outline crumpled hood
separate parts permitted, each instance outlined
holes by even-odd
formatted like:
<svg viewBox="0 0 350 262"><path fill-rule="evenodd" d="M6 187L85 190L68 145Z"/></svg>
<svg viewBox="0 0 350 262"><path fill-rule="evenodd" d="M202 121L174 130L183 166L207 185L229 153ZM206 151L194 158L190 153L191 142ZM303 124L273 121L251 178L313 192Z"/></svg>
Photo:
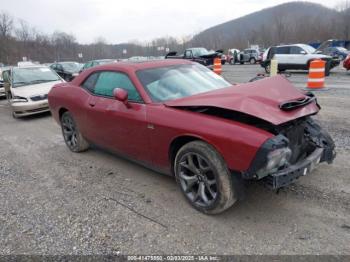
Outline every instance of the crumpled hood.
<svg viewBox="0 0 350 262"><path fill-rule="evenodd" d="M48 94L51 89L55 84L62 83L62 81L51 81L53 82L49 82L31 85L17 87L15 88L11 88L12 93L14 96L18 96L28 98L32 96L39 95L44 95Z"/></svg>
<svg viewBox="0 0 350 262"><path fill-rule="evenodd" d="M276 76L249 83L235 85L231 87L226 88L204 93L188 97L165 102L165 105L169 107L190 107L207 106L227 109L247 114L262 119L275 125L279 125L286 122L305 116L315 114L319 111L318 105L314 102L308 104L290 111L284 111L279 108L280 104L286 102L305 98L305 95L291 84L288 80L281 76Z"/></svg>

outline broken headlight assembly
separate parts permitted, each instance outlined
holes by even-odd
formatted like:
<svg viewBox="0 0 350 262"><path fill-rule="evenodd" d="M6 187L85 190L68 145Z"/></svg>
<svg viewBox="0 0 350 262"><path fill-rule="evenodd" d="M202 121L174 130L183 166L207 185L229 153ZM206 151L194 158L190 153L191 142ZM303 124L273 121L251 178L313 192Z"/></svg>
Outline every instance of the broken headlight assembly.
<svg viewBox="0 0 350 262"><path fill-rule="evenodd" d="M288 166L292 153L291 149L288 147L289 141L286 137L280 134L266 141L261 147L258 151L255 158L250 167L243 175L244 178L251 179L251 178L260 179L270 174L277 172L281 167Z"/></svg>
<svg viewBox="0 0 350 262"><path fill-rule="evenodd" d="M277 172L279 168L286 166L289 164L290 156L291 158L292 153L291 149L287 147L283 147L283 148L276 149L268 153L267 156L266 164L264 167L257 171L257 176L260 178L276 172Z"/></svg>

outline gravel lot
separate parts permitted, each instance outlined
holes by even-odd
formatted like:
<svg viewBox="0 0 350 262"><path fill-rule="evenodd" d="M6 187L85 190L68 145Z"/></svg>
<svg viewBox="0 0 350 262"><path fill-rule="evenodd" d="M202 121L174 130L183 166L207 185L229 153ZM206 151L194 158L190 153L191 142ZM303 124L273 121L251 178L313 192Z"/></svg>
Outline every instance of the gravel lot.
<svg viewBox="0 0 350 262"><path fill-rule="evenodd" d="M223 214L215 216L207 216L197 212L186 203L173 178L164 176L99 149L93 149L81 154L71 153L65 145L59 127L48 114L16 120L11 116L5 100L0 100L0 225L0 254L157 254L350 254L350 74L339 68L326 79L329 90L316 93L323 108L318 117L335 139L338 155L333 165L323 164L312 173L277 194L256 183L248 184L247 198ZM245 82L263 70L258 66L227 65L223 68L225 77L233 82ZM302 87L306 85L306 73L292 72L291 81Z"/></svg>

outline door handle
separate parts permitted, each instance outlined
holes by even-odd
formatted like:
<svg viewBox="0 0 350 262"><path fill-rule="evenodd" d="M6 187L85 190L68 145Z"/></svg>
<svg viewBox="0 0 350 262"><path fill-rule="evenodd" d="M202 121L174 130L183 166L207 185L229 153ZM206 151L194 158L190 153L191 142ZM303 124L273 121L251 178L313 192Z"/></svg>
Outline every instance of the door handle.
<svg viewBox="0 0 350 262"><path fill-rule="evenodd" d="M97 104L93 101L92 101L88 102L88 103L90 107L93 107Z"/></svg>

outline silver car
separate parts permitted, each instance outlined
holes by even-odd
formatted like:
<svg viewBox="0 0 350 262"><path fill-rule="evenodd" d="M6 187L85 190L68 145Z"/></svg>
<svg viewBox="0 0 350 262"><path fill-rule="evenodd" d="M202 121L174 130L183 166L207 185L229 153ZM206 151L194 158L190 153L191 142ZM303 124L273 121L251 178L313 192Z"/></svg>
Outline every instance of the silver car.
<svg viewBox="0 0 350 262"><path fill-rule="evenodd" d="M49 111L48 102L48 93L55 84L64 82L64 80L55 72L49 68L44 66L30 66L26 67L13 67L2 72L4 82L5 92L11 108L12 110L13 117L19 117L26 116Z"/></svg>

